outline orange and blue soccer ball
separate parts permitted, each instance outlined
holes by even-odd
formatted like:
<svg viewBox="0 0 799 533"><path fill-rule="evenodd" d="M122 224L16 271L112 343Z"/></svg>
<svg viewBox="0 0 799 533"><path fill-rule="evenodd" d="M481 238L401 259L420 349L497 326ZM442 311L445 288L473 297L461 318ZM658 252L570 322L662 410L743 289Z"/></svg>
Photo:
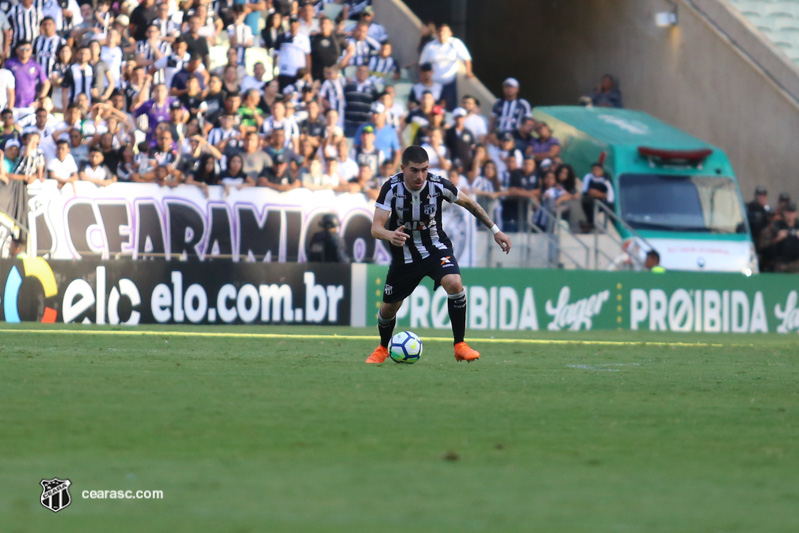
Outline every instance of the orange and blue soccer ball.
<svg viewBox="0 0 799 533"><path fill-rule="evenodd" d="M394 335L389 344L389 355L393 361L397 363L412 364L418 361L422 353L423 347L421 339L415 333L408 331L404 331Z"/></svg>

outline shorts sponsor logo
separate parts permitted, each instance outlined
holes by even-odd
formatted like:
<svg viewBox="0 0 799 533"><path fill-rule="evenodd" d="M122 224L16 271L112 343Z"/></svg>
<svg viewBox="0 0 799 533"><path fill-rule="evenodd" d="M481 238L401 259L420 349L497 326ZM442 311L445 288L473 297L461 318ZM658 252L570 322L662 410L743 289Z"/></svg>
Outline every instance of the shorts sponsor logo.
<svg viewBox="0 0 799 533"><path fill-rule="evenodd" d="M43 490L40 499L41 504L46 508L56 513L70 505L71 501L71 497L68 489L72 482L68 479L63 479L53 478L48 480L43 479L39 482Z"/></svg>
<svg viewBox="0 0 799 533"><path fill-rule="evenodd" d="M450 258L452 256L441 257L441 265L439 265L443 268L454 267L453 263L451 263Z"/></svg>

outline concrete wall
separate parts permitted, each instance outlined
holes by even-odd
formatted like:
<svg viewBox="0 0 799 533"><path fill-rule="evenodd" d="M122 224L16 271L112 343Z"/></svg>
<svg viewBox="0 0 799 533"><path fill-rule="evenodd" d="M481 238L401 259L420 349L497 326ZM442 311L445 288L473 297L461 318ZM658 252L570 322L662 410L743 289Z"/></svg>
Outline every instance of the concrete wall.
<svg viewBox="0 0 799 533"><path fill-rule="evenodd" d="M769 53L769 48L719 0L679 0L679 23L675 28L656 28L653 15L660 11L670 11L673 4L665 0L472 0L467 3L467 31L464 39L473 54L476 73L492 92L499 93L502 80L511 75L521 80L522 94L534 105L573 104L595 84L604 73L611 73L620 79L626 107L640 109L723 148L731 158L746 198L750 198L757 183L769 186L772 204L782 189L799 197L794 137L799 130L799 108L790 94L796 92L797 71ZM746 55L737 50L714 24L732 35L733 40L750 52ZM764 65L770 76L754 65L752 58ZM710 15L710 24L695 7ZM409 0L410 5L431 0Z"/></svg>

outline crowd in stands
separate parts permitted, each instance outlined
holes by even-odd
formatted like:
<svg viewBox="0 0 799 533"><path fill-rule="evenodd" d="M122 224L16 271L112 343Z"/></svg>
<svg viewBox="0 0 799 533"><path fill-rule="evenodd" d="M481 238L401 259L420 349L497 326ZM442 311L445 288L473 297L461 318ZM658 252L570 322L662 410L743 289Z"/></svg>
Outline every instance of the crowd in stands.
<svg viewBox="0 0 799 533"><path fill-rule="evenodd" d="M0 157L0 186L31 189L49 178L68 191L80 180L102 187L119 182L155 183L172 188L188 183L207 192L210 185L224 185L226 190L263 186L282 192L301 187L362 194L375 199L383 182L398 171L403 146L418 143L429 153L431 170L448 176L495 213L504 231L525 231L531 222L551 230L553 209L568 211L573 225L586 213L582 228L590 230L593 200L612 203L613 189L599 166L581 182L560 158L560 145L546 124L534 121L530 103L519 96L519 81L508 77L487 121L481 114L479 99L466 95L458 101L456 84L459 67L472 77L470 51L446 24L425 27L410 95L398 102L394 85L404 71L394 58L389 34L376 20L370 0L140 0L14 0L0 3L0 23L4 63L0 73ZM621 106L621 95L607 76L591 97L595 105ZM227 63L212 69L211 49L227 46ZM256 62L248 73L246 58L256 50L269 60ZM324 15L326 3L341 4L335 20ZM531 218L528 205L548 207Z"/></svg>
<svg viewBox="0 0 799 533"><path fill-rule="evenodd" d="M792 200L789 193L783 192L779 194L777 205L773 207L769 205L767 188L759 185L755 191L755 198L746 205L748 219L758 256L761 271L790 272L799 272L799 220L797 220L797 206Z"/></svg>

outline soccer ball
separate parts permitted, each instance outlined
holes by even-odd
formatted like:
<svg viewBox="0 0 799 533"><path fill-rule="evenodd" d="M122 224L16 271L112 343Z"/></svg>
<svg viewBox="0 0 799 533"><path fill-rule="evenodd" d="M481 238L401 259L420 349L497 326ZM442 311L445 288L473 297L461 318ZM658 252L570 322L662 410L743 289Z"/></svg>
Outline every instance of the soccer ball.
<svg viewBox="0 0 799 533"><path fill-rule="evenodd" d="M389 355L394 362L401 363L412 364L419 360L423 350L422 340L414 333L409 331L404 331L394 335L389 344Z"/></svg>

